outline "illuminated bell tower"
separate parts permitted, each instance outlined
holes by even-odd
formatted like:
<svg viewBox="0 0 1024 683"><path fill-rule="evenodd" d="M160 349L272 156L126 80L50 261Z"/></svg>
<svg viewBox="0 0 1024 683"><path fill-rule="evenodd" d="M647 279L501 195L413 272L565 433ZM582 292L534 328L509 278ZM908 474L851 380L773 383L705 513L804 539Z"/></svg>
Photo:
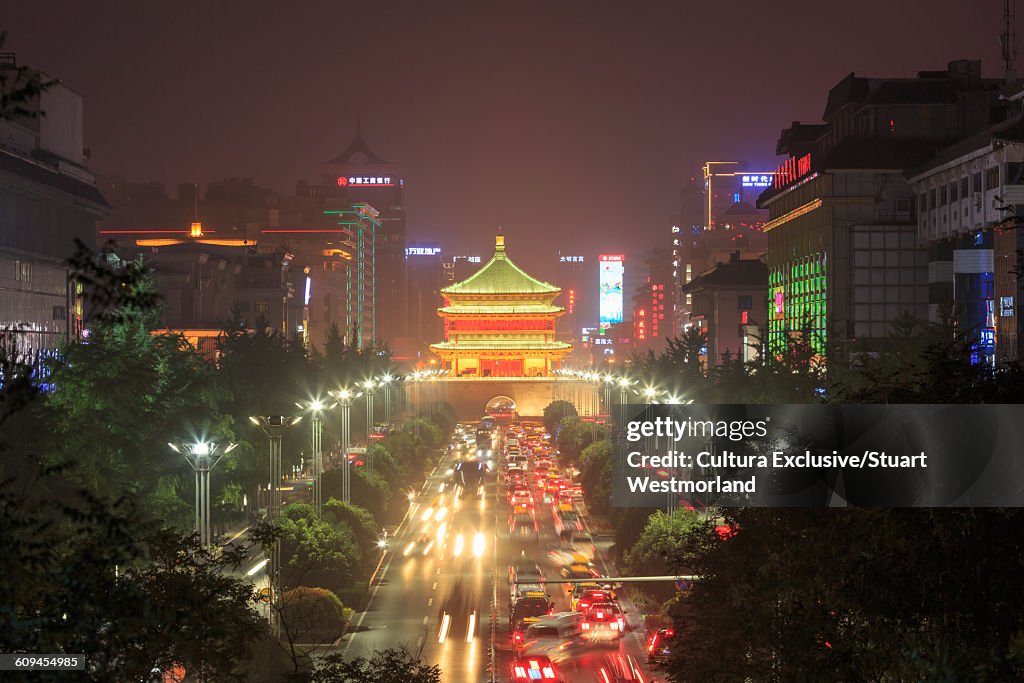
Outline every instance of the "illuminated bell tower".
<svg viewBox="0 0 1024 683"><path fill-rule="evenodd" d="M455 376L472 377L546 376L559 365L564 355L571 351L573 345L555 340L555 319L565 313L564 307L554 305L554 300L561 292L560 288L532 277L515 265L505 254L504 236L498 234L495 241L495 255L471 277L440 290L446 304L437 312L444 321L445 341L430 346Z"/></svg>

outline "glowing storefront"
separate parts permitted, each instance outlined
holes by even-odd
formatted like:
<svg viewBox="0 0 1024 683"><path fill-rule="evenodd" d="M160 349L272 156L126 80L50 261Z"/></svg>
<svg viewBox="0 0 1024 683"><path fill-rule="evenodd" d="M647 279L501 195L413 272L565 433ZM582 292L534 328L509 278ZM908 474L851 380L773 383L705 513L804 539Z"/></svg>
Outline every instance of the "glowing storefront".
<svg viewBox="0 0 1024 683"><path fill-rule="evenodd" d="M564 308L553 304L562 289L531 277L512 262L505 254L504 237L500 235L496 237L495 253L492 259L470 277L440 290L446 304L437 312L444 321L445 341L431 345L431 350L438 354L453 375L475 377L502 376L547 376L572 348L571 344L555 340L555 318L564 314Z"/></svg>

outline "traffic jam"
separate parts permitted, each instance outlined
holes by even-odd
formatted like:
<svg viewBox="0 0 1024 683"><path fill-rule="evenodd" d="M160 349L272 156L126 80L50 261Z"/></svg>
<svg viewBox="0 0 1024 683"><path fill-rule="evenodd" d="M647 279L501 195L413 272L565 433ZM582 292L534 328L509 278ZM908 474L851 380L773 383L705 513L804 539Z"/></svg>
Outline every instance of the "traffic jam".
<svg viewBox="0 0 1024 683"><path fill-rule="evenodd" d="M655 683L663 679L653 674L667 662L674 633L666 627L646 635L641 618L628 600L619 597L620 588L608 580L610 567L591 534L577 469L561 465L550 435L538 424L515 422L493 433L490 447L496 455L500 513L505 507L508 521L508 575L509 596L504 634L500 628L495 639L509 681L597 681L601 683Z"/></svg>

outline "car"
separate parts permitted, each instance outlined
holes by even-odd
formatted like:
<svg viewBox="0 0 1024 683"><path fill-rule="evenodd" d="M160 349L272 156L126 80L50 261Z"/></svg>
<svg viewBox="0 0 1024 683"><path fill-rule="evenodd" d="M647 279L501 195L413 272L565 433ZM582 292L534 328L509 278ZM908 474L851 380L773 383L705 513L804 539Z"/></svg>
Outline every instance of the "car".
<svg viewBox="0 0 1024 683"><path fill-rule="evenodd" d="M586 612L593 604L608 603L614 603L616 599L615 593L610 589L610 585L600 588L588 588L578 595L573 594L572 601L572 606L575 611Z"/></svg>
<svg viewBox="0 0 1024 683"><path fill-rule="evenodd" d="M565 680L558 673L556 666L548 657L540 655L515 659L511 667L512 671L511 680L515 683L531 683L535 681L546 681L557 682Z"/></svg>
<svg viewBox="0 0 1024 683"><path fill-rule="evenodd" d="M520 512L511 515L509 524L511 537L516 540L533 540L535 541L539 539L539 529L535 518L531 513Z"/></svg>
<svg viewBox="0 0 1024 683"><path fill-rule="evenodd" d="M592 563L575 562L562 568L561 573L564 578L568 579L587 580L599 579L603 576ZM572 584L566 584L568 593L572 593Z"/></svg>
<svg viewBox="0 0 1024 683"><path fill-rule="evenodd" d="M403 556L407 557L419 555L428 555L434 544L434 537L427 533L421 533L408 543L404 549Z"/></svg>
<svg viewBox="0 0 1024 683"><path fill-rule="evenodd" d="M583 619L581 626L584 636L591 640L609 640L616 641L623 636L626 626L625 616L622 610L616 603L611 602L593 603L583 614Z"/></svg>
<svg viewBox="0 0 1024 683"><path fill-rule="evenodd" d="M650 638L647 645L647 656L649 668L654 669L664 667L668 662L671 656L675 635L675 630L670 627L664 627L658 629Z"/></svg>
<svg viewBox="0 0 1024 683"><path fill-rule="evenodd" d="M536 655L545 654L549 656L557 656L565 657L568 653L564 652L570 644L576 642L582 643L582 615L574 612L561 612L539 618L526 628L525 632L520 640L513 639L513 645L517 655Z"/></svg>
<svg viewBox="0 0 1024 683"><path fill-rule="evenodd" d="M509 504L513 506L521 504L526 504L532 506L534 502L533 496L529 489L516 487L511 490L509 496Z"/></svg>
<svg viewBox="0 0 1024 683"><path fill-rule="evenodd" d="M572 588L569 594L570 602L570 606L573 611L583 611L579 609L579 601L583 595L590 591L601 590L601 586L595 582L582 583L572 584ZM593 604L594 600L590 600L587 605Z"/></svg>
<svg viewBox="0 0 1024 683"><path fill-rule="evenodd" d="M542 584L544 581L544 573L536 561L528 559L522 558L509 565L509 583L535 583Z"/></svg>
<svg viewBox="0 0 1024 683"><path fill-rule="evenodd" d="M612 653L604 656L598 666L596 681L600 683L646 683L643 675L642 670L637 661L632 655L626 654Z"/></svg>
<svg viewBox="0 0 1024 683"><path fill-rule="evenodd" d="M513 650L519 651L523 646L526 632L530 627L551 614L554 606L546 594L541 592L526 592L514 600L511 605L509 615L509 626L511 634Z"/></svg>

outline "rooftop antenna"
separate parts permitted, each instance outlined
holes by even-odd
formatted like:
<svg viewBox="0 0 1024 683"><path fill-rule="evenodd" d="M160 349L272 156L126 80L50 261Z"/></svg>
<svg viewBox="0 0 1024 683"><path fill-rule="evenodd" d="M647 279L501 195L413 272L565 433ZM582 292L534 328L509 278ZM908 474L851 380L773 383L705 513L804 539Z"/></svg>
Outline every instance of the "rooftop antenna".
<svg viewBox="0 0 1024 683"><path fill-rule="evenodd" d="M1005 79L1007 83L1016 82L1017 78L1014 68L1014 64L1017 54L1018 41L1014 26L1015 22L1015 0L1004 0L1004 27L1003 32L999 37L1005 70Z"/></svg>

